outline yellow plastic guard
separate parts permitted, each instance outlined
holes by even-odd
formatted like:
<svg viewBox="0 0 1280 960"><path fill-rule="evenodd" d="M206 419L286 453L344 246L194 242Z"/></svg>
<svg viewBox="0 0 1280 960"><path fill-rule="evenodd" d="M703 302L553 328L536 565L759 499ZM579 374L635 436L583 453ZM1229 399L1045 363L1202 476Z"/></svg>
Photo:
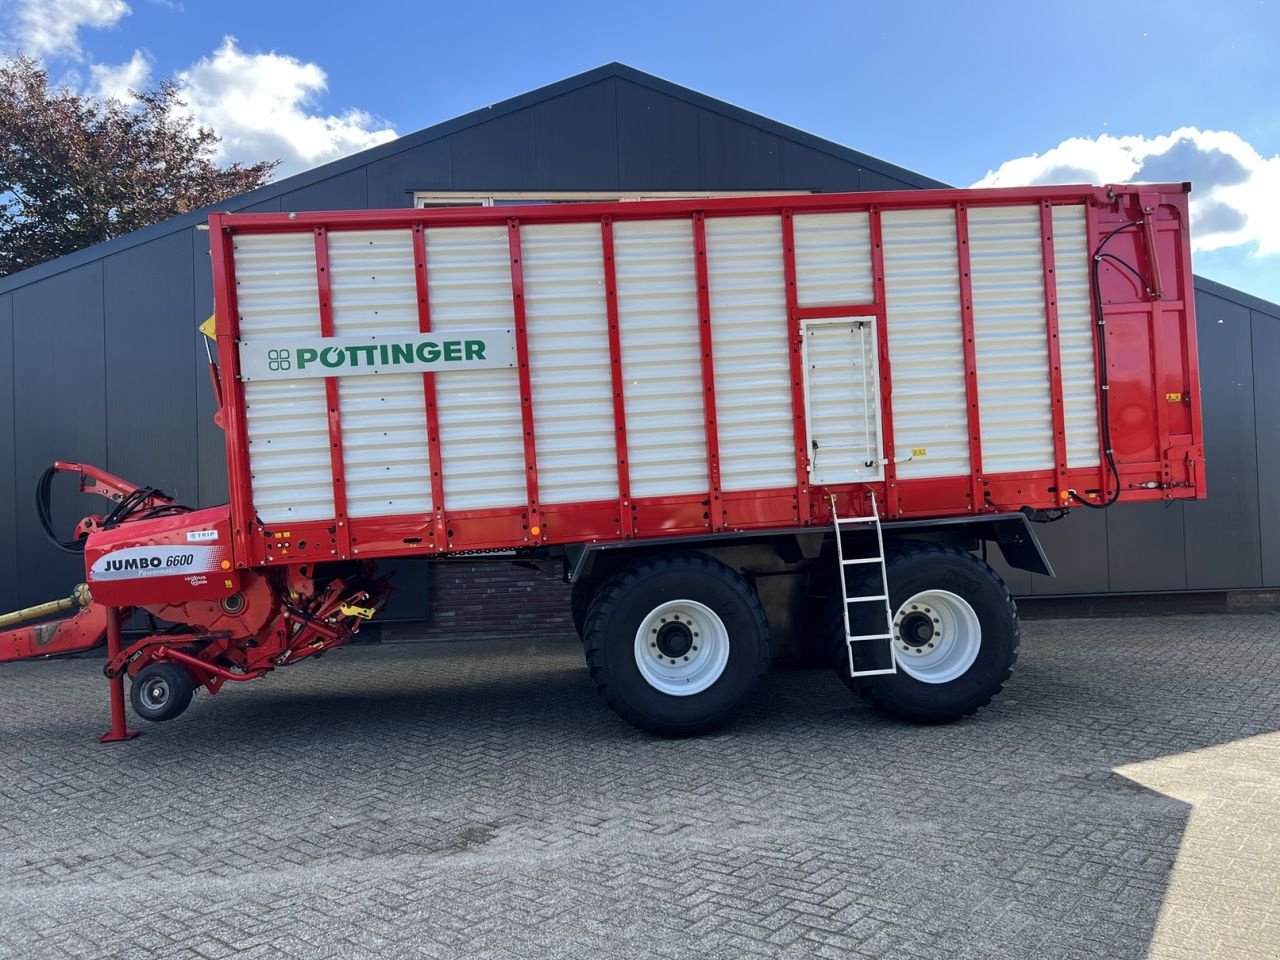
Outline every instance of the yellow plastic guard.
<svg viewBox="0 0 1280 960"><path fill-rule="evenodd" d="M343 604L340 608L341 613L346 616L352 616L367 620L372 619L376 612L376 608L372 607L361 607L353 605Z"/></svg>
<svg viewBox="0 0 1280 960"><path fill-rule="evenodd" d="M210 315L198 328L199 332L211 340L216 339L216 332L215 315Z"/></svg>

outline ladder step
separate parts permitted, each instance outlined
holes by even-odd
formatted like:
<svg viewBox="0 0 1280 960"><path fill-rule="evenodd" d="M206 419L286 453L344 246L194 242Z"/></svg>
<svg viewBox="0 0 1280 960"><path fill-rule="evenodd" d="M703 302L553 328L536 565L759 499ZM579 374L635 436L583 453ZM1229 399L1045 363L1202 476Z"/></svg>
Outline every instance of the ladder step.
<svg viewBox="0 0 1280 960"><path fill-rule="evenodd" d="M893 674L897 672L896 667L879 669L858 671L852 671L851 676L856 677L873 676Z"/></svg>
<svg viewBox="0 0 1280 960"><path fill-rule="evenodd" d="M888 599L888 597L883 595L879 595L875 596L855 597L845 599L847 603L853 603L879 601L884 601Z"/></svg>
<svg viewBox="0 0 1280 960"><path fill-rule="evenodd" d="M835 518L834 522L836 526L855 524L868 524L878 522L878 516L869 516L867 517L841 518Z"/></svg>
<svg viewBox="0 0 1280 960"><path fill-rule="evenodd" d="M847 559L842 561L842 565L855 565L877 563L883 562L883 557L871 557L869 558Z"/></svg>
<svg viewBox="0 0 1280 960"><path fill-rule="evenodd" d="M887 640L892 639L892 634L870 634L868 635L856 635L847 637L847 642L853 642L869 640Z"/></svg>

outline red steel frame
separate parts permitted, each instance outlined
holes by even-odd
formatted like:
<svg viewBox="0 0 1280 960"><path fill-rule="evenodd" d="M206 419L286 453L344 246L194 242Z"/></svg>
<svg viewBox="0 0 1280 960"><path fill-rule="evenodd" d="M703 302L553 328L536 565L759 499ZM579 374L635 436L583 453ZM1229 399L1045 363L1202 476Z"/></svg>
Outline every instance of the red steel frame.
<svg viewBox="0 0 1280 960"><path fill-rule="evenodd" d="M423 373L423 384L431 475L433 522L431 526L431 541L436 552L446 550L447 540L444 517L444 506L445 502L435 379L431 374ZM418 302L419 332L431 333L431 321L428 290L427 258L423 224L415 224L413 230L416 291Z"/></svg>
<svg viewBox="0 0 1280 960"><path fill-rule="evenodd" d="M1109 326L1095 336L1095 372L1098 364L1097 335L1106 336L1108 352L1125 351L1124 373L1111 386L1143 399L1147 416L1137 426L1111 413L1112 437L1141 452L1118 463L1124 499L1164 500L1205 495L1185 185L1129 187L1058 187L976 191L948 190L627 203L282 214L211 214L218 350L230 479L233 544L237 567L359 556L372 557L566 543L713 531L779 528L829 522L831 493L844 513L862 514L873 491L886 518L967 515L1013 509L1067 507L1066 490L1102 500L1112 488L1100 431L1100 466L1072 469L1067 465L1051 218L1057 205L1084 205L1089 252L1105 234L1126 221L1144 222L1118 236L1112 249L1164 287L1163 302L1135 293L1131 280L1105 263L1100 276ZM333 336L327 237L333 229L412 229L420 331L432 330L426 230L479 225L506 226L510 248L512 316L515 333L526 470L527 502L500 509L449 511L445 498L434 374L423 374L433 507L429 517L346 517L339 399L336 379L326 378L336 516L281 531L259 523L253 508L243 389L238 373L234 238L239 234L311 231L315 236L320 327L323 336ZM599 223L615 423L618 497L607 502L557 505L543 510L538 501L537 446L524 302L521 229L531 223ZM635 499L631 494L627 452L625 376L613 243L616 221L688 218L693 239L707 460L707 494ZM721 489L706 221L711 217L778 215L785 285L796 465L794 487L728 493ZM895 465L892 376L881 223L885 211L943 207L955 210L957 267L971 468L964 476L901 480ZM984 474L981 453L981 426L966 215L972 207L1038 204L1041 212L1045 329L1054 430L1052 468L1016 474ZM872 318L876 324L884 468L883 481L812 488L805 419L801 334L803 320L846 316ZM873 282L873 302L801 307L795 263L794 215L821 212L867 212ZM1174 416L1168 405L1175 396L1190 409ZM1146 359L1136 363L1132 343L1141 341ZM1142 331L1126 318L1141 315ZM1174 244L1158 242L1172 231Z"/></svg>

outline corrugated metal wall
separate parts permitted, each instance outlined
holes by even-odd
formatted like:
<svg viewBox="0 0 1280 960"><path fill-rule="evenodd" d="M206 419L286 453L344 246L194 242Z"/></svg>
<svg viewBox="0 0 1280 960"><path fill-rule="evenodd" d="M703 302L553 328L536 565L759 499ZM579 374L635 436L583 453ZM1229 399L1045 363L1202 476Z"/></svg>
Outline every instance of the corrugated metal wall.
<svg viewBox="0 0 1280 960"><path fill-rule="evenodd" d="M212 308L207 236L183 219L0 282L0 611L64 593L82 574L78 558L58 554L42 537L32 507L32 490L39 473L55 458L90 461L124 476L163 487L194 506L224 502L226 489L222 434L211 421L213 402L195 327ZM265 189L227 207L265 211L409 206L414 190L717 190L750 189L868 190L918 187L928 181L626 68L610 67L545 89ZM1280 359L1280 310L1207 283L1198 294L1211 499L1190 505L1125 507L1101 513L1079 511L1043 532L1060 577L1053 582L1011 572L1011 584L1022 594L1240 588L1280 585L1280 514L1270 493L1280 479L1280 430L1268 411L1280 410L1280 385L1262 373ZM402 616L426 610L421 579L404 573L398 600ZM54 505L57 516L74 521L85 509L67 495Z"/></svg>
<svg viewBox="0 0 1280 960"><path fill-rule="evenodd" d="M1120 505L1104 511L1076 510L1062 522L1037 528L1058 576L1052 579L1002 568L1015 594L1034 596L1196 590L1232 590L1280 586L1280 504L1276 492L1280 479L1280 390L1271 372L1280 361L1280 310L1207 281L1197 280L1196 304L1209 498L1199 502Z"/></svg>

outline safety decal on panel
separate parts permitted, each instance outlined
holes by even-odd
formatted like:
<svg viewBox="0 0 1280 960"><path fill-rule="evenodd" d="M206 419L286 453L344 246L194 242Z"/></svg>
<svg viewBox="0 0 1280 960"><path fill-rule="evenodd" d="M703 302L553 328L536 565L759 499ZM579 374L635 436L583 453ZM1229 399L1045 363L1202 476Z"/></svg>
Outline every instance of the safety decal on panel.
<svg viewBox="0 0 1280 960"><path fill-rule="evenodd" d="M96 581L117 580L167 576L182 576L217 571L228 558L228 548L223 546L141 546L119 549L103 555L92 565L89 578Z"/></svg>

